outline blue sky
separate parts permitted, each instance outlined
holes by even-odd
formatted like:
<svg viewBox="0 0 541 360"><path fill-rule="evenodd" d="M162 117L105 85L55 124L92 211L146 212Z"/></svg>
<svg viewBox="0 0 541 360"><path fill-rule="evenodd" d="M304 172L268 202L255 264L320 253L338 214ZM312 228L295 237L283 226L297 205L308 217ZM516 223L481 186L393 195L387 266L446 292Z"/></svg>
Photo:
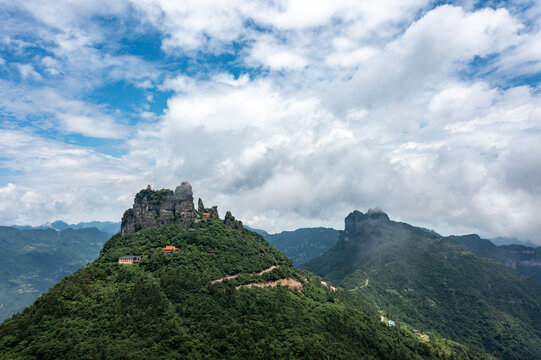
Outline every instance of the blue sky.
<svg viewBox="0 0 541 360"><path fill-rule="evenodd" d="M109 2L93 0L80 4L69 1L4 1L0 6L0 224L37 224L58 219L69 221L119 220L138 190L147 185L171 188L188 179L202 199L234 214L252 226L274 231L317 225L340 227L349 210L380 206L393 218L429 227L444 233L476 232L517 237L541 243L537 215L541 209L541 145L540 136L541 6L536 1L433 2L424 0L384 1L189 1L141 0Z"/></svg>

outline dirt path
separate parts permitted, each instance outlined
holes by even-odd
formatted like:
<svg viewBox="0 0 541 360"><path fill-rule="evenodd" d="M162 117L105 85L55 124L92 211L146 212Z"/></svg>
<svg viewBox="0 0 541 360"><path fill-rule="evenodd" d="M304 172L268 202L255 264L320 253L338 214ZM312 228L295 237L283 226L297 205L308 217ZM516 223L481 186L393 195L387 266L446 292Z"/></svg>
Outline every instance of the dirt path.
<svg viewBox="0 0 541 360"><path fill-rule="evenodd" d="M289 289L292 290L297 289L301 290L303 286L303 284L297 280L288 278L286 279L280 279L275 281L271 281L263 283L253 283L237 286L236 289L245 288L258 287L262 288L267 287L288 286Z"/></svg>
<svg viewBox="0 0 541 360"><path fill-rule="evenodd" d="M369 278L365 279L365 284L357 287L352 288L354 289L347 290L350 291L354 291L358 289L361 289L367 286L368 286L369 282L369 279L367 279Z"/></svg>
<svg viewBox="0 0 541 360"><path fill-rule="evenodd" d="M211 284L222 282L225 280L229 280L234 279L242 275L252 276L261 275L270 272L275 269L280 267L278 266L280 265L273 265L268 268L261 271L257 273L240 274L227 276L211 281Z"/></svg>

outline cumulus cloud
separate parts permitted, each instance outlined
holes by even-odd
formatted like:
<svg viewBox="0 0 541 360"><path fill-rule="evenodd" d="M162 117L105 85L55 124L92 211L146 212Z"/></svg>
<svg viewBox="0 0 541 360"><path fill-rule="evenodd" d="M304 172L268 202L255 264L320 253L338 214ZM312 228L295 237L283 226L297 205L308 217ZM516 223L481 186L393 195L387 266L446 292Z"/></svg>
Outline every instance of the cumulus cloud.
<svg viewBox="0 0 541 360"><path fill-rule="evenodd" d="M54 89L47 88L39 89L30 89L23 86L11 87L1 83L0 93L3 97L2 105L6 112L23 122L26 118L39 115L38 119L33 122L33 127L49 130L55 129L65 133L75 133L90 137L118 139L129 134L130 130L105 111L107 109L78 100L67 98Z"/></svg>
<svg viewBox="0 0 541 360"><path fill-rule="evenodd" d="M131 196L124 198L122 188L131 186L137 176L126 174L130 172L129 165L121 161L78 146L70 146L60 142L52 141L30 133L11 130L0 130L0 151L3 155L0 166L13 172L13 182L1 188L0 217L3 224L37 224L53 218L62 218L75 220L93 218L104 220L118 218L118 202L124 202L124 206L129 205Z"/></svg>
<svg viewBox="0 0 541 360"><path fill-rule="evenodd" d="M41 80L42 78L40 74L36 71L32 65L28 64L17 64L17 67L22 78L24 79L28 79Z"/></svg>
<svg viewBox="0 0 541 360"><path fill-rule="evenodd" d="M339 81L331 86L331 90L328 96L329 101L336 101L335 107L369 106L388 101L395 101L407 96L413 97L430 88L436 88L459 70L464 63L476 56L483 56L501 51L519 41L518 31L522 26L504 9L495 10L485 9L470 13L459 7L444 5L430 11L420 19L412 24L401 36L387 44L382 51L369 62L358 69L351 80Z"/></svg>

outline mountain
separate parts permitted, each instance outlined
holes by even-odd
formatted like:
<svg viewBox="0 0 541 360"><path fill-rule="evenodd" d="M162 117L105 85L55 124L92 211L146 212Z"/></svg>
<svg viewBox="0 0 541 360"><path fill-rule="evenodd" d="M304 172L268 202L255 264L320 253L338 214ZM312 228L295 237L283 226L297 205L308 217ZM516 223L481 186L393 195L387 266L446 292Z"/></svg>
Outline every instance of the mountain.
<svg viewBox="0 0 541 360"><path fill-rule="evenodd" d="M258 234L262 236L266 239L267 239L267 236L271 235L266 231L261 229L253 228L249 226L245 225L245 228Z"/></svg>
<svg viewBox="0 0 541 360"><path fill-rule="evenodd" d="M390 318L408 323L422 331L431 330L453 340L481 347L502 359L541 359L541 285L518 274L498 262L475 255L454 239L442 238L437 234L403 223L391 221L384 212L370 210L365 214L356 210L345 217L345 230L340 232L337 244L326 253L302 265L306 269L314 272L334 284L342 287L359 298L376 304Z"/></svg>
<svg viewBox="0 0 541 360"><path fill-rule="evenodd" d="M470 235L456 236L449 237L457 240L469 250L479 255L496 260L504 264L508 267L516 271L541 283L541 247L534 248L521 245L505 245L497 246L490 241L482 238L475 234Z"/></svg>
<svg viewBox="0 0 541 360"><path fill-rule="evenodd" d="M496 238L491 238L490 241L494 244L498 246L503 245L521 245L523 246L535 248L539 246L530 241L522 241L516 238L512 237L494 237Z"/></svg>
<svg viewBox="0 0 541 360"><path fill-rule="evenodd" d="M261 233L269 243L277 248L290 258L295 266L302 264L309 260L323 254L337 242L338 238L338 231L331 228L317 227L319 228L303 228L292 231L286 231L275 234Z"/></svg>
<svg viewBox="0 0 541 360"><path fill-rule="evenodd" d="M21 230L34 229L51 229L55 230L60 231L70 228L76 230L80 229L95 228L100 231L111 235L116 233L120 231L121 222L102 221L80 222L76 224L69 224L60 220L58 220L51 223L47 223L34 227L27 225L12 225L11 227Z"/></svg>
<svg viewBox="0 0 541 360"><path fill-rule="evenodd" d="M259 235L246 229L228 212L223 220L203 207L189 211L187 204L182 204L182 211L191 215L188 222L185 217L164 220L180 222L167 225L159 225L160 217L153 222L139 222L150 212L171 209L171 197L144 191L135 196L132 224L142 224L142 229L115 234L105 245L95 261L62 280L29 307L0 325L0 359L301 359L487 359L492 358L480 350L437 337L419 337L405 326L388 326L381 321L376 310L368 302L352 301L352 295L343 291L334 291L313 274L296 270L288 258ZM140 213L135 208L156 198L162 199ZM124 256L130 261L141 259L131 264L119 264L119 258Z"/></svg>
<svg viewBox="0 0 541 360"><path fill-rule="evenodd" d="M49 229L31 229L21 230L10 227L0 226L0 251L2 258L0 265L0 322L30 304L42 293L51 287L62 278L72 273L97 257L103 245L110 236L94 228L75 230L70 228L60 231Z"/></svg>

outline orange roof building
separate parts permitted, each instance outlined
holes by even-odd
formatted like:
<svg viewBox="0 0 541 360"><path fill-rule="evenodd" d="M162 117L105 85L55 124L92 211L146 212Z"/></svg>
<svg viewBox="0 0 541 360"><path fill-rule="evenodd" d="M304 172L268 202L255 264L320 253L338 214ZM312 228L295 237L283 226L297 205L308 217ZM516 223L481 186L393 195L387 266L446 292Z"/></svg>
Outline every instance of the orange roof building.
<svg viewBox="0 0 541 360"><path fill-rule="evenodd" d="M205 212L205 213L202 214L203 218L210 218L210 214Z"/></svg>
<svg viewBox="0 0 541 360"><path fill-rule="evenodd" d="M169 245L162 249L166 253L171 253L171 252L179 250L179 249L174 246Z"/></svg>

